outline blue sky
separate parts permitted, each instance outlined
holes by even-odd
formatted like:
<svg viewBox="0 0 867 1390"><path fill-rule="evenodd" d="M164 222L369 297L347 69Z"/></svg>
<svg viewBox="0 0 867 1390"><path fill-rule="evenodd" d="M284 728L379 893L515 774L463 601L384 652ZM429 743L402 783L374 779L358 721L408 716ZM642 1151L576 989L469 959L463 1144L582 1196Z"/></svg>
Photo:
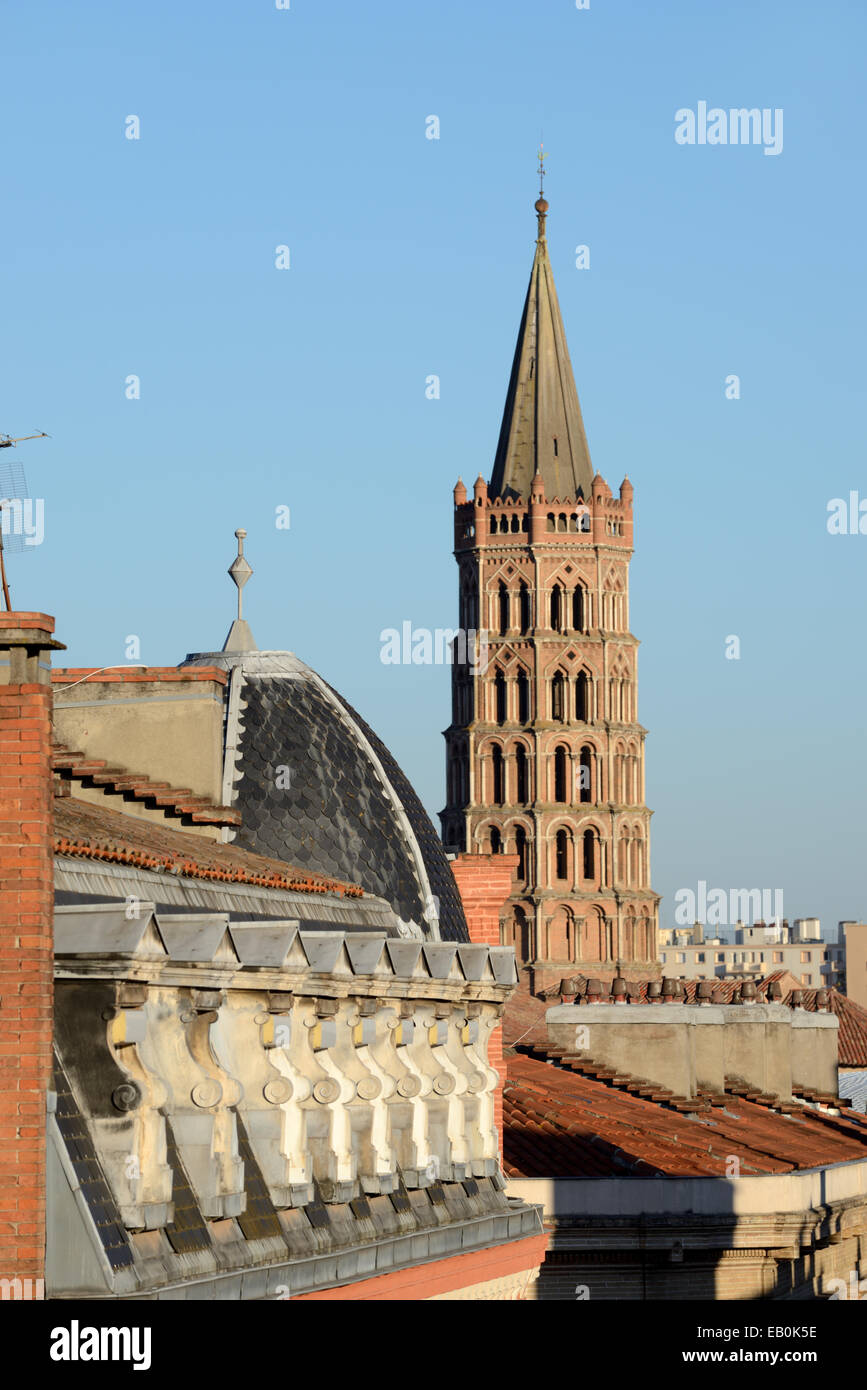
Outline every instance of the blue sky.
<svg viewBox="0 0 867 1390"><path fill-rule="evenodd" d="M450 494L456 477L489 476L534 241L535 151L542 131L548 155L549 243L594 465L615 489L627 471L636 488L636 553L632 568L632 629L641 640L639 716L648 729L647 784L653 819L653 881L670 925L678 887L783 887L788 917L865 918L865 535L829 536L827 502L867 488L864 458L865 186L862 83L867 17L862 3L594 1L582 12L569 0L421 4L311 0L121 4L4 3L0 14L3 201L0 431L52 435L16 451L33 495L45 498L45 542L10 558L13 606L53 612L71 665L122 663L128 634L140 637L142 662L164 665L221 645L233 614L233 528L246 526L253 574L244 603L259 646L294 650L342 690L393 749L434 815L444 803L442 731L449 719L448 670L380 664L380 631L409 619L418 628L456 625ZM675 143L675 112L698 105L783 109L784 150ZM575 245L590 245L590 270L575 269ZM740 637L741 660L725 660L725 639ZM726 400L727 375L740 376L741 399ZM276 246L290 247L290 270L275 269ZM425 398L426 377L440 376L440 400ZM290 530L275 527L277 506L291 507ZM127 116L140 117L140 139L124 138ZM440 140L425 139L427 116L439 116ZM123 393L131 373L142 382L139 401Z"/></svg>

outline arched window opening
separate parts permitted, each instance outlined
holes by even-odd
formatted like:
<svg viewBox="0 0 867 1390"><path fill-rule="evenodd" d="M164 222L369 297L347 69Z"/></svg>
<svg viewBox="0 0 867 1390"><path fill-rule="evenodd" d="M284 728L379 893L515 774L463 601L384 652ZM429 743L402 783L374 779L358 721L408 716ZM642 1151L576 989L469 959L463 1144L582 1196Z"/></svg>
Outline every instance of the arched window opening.
<svg viewBox="0 0 867 1390"><path fill-rule="evenodd" d="M517 872L518 879L524 884L527 879L527 871L528 867L527 858L527 833L521 825L516 828L515 844L519 862Z"/></svg>
<svg viewBox="0 0 867 1390"><path fill-rule="evenodd" d="M495 826L491 826L490 831L490 838L491 854L502 854L502 837L499 828Z"/></svg>
<svg viewBox="0 0 867 1390"><path fill-rule="evenodd" d="M575 712L576 719L586 721L590 720L589 698L590 688L589 679L586 672L581 671L576 679L575 692L576 701Z"/></svg>
<svg viewBox="0 0 867 1390"><path fill-rule="evenodd" d="M520 670L517 677L518 711L518 720L523 725L529 724L529 680L527 674L522 670Z"/></svg>
<svg viewBox="0 0 867 1390"><path fill-rule="evenodd" d="M557 528L558 532L567 532L567 519L565 514L562 513L557 516Z"/></svg>
<svg viewBox="0 0 867 1390"><path fill-rule="evenodd" d="M553 678L551 686L551 716L554 721L565 722L564 678L561 672L556 672Z"/></svg>
<svg viewBox="0 0 867 1390"><path fill-rule="evenodd" d="M563 803L567 801L567 750L562 746L558 746L555 752L555 801Z"/></svg>
<svg viewBox="0 0 867 1390"><path fill-rule="evenodd" d="M643 843L636 832L631 844L631 881L633 886L643 886L642 864L643 852Z"/></svg>
<svg viewBox="0 0 867 1390"><path fill-rule="evenodd" d="M516 751L516 799L519 804L525 804L529 801L528 790L528 763L526 751L522 744L518 744Z"/></svg>
<svg viewBox="0 0 867 1390"><path fill-rule="evenodd" d="M555 532L555 516L552 512L547 515L547 526L546 528L548 532Z"/></svg>
<svg viewBox="0 0 867 1390"><path fill-rule="evenodd" d="M559 585L555 585L552 590L550 600L551 629L555 631L560 631L562 627L563 617L562 589Z"/></svg>
<svg viewBox="0 0 867 1390"><path fill-rule="evenodd" d="M580 802L589 804L592 800L592 750L586 746L581 749L579 763L579 770Z"/></svg>
<svg viewBox="0 0 867 1390"><path fill-rule="evenodd" d="M512 533L517 533L520 529L520 522L516 513L511 519L510 529Z"/></svg>
<svg viewBox="0 0 867 1390"><path fill-rule="evenodd" d="M568 834L563 828L556 832L555 847L555 865L556 877L561 880L568 878Z"/></svg>
<svg viewBox="0 0 867 1390"><path fill-rule="evenodd" d="M504 761L503 752L499 745L494 745L492 753L493 781L493 799L495 804L502 805L505 799L504 774Z"/></svg>
<svg viewBox="0 0 867 1390"><path fill-rule="evenodd" d="M499 629L500 635L505 635L509 628L509 592L505 583L500 582L498 590L499 604Z"/></svg>
<svg viewBox="0 0 867 1390"><path fill-rule="evenodd" d="M495 712L496 722L501 725L506 722L507 712L507 689L505 676L501 670L497 670L495 677Z"/></svg>
<svg viewBox="0 0 867 1390"><path fill-rule="evenodd" d="M494 535L497 531L497 518L492 515L490 519L490 533Z"/></svg>
<svg viewBox="0 0 867 1390"><path fill-rule="evenodd" d="M519 607L520 629L521 633L525 634L529 631L531 622L530 592L527 585L522 581L519 587Z"/></svg>
<svg viewBox="0 0 867 1390"><path fill-rule="evenodd" d="M574 630L581 632L585 632L585 603L584 598L585 592L582 586L578 585L575 589L572 596L572 606L573 610L572 619L572 625Z"/></svg>
<svg viewBox="0 0 867 1390"><path fill-rule="evenodd" d="M620 840L618 846L618 875L620 883L624 885L628 883L628 862L629 842L625 835Z"/></svg>
<svg viewBox="0 0 867 1390"><path fill-rule="evenodd" d="M583 875L585 879L594 879L595 875L595 852L594 835L592 830L588 829L583 833Z"/></svg>

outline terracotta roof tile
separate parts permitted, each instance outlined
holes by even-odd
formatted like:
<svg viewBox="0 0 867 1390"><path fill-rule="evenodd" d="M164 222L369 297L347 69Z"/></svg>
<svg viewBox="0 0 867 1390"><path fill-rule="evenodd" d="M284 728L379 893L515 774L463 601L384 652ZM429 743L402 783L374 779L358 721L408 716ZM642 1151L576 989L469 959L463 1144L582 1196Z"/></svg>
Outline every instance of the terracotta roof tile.
<svg viewBox="0 0 867 1390"><path fill-rule="evenodd" d="M264 887L321 894L336 893L346 897L363 897L361 888L226 844L123 814L103 806L69 797L55 801L54 825L56 854L132 865L137 867L179 873L194 878L243 883Z"/></svg>
<svg viewBox="0 0 867 1390"><path fill-rule="evenodd" d="M707 1106L697 1115L678 1112L670 1100L663 1104L636 1093L634 1086L620 1088L551 1061L538 1046L531 1054L520 1051L507 1058L507 1077L504 1090L504 1151L506 1168L513 1176L540 1177L591 1176L657 1173L669 1176L729 1176L731 1158L737 1158L744 1174L780 1173L867 1157L867 1117L852 1114L834 1115L805 1106L792 1106L792 1117L769 1108L767 1096L758 1101L728 1093Z"/></svg>
<svg viewBox="0 0 867 1390"><path fill-rule="evenodd" d="M216 805L207 798L195 795L190 788L172 788L169 783L153 781L145 776L67 748L56 743L52 749L52 767L64 782L88 782L109 794L114 793L161 808L174 815L191 819L196 823L223 826L239 826L242 817L236 808Z"/></svg>

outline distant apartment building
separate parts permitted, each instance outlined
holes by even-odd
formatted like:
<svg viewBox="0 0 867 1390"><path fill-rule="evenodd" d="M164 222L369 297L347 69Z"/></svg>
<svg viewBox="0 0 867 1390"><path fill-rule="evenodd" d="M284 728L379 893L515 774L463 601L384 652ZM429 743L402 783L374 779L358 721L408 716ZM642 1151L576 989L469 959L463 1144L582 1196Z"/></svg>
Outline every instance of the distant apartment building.
<svg viewBox="0 0 867 1390"><path fill-rule="evenodd" d="M705 937L701 922L687 928L660 929L660 955L664 976L677 979L760 978L777 970L788 970L803 987L814 989L838 985L845 972L846 948L841 923L840 944L830 944L822 938L819 918L795 919L795 924L759 922L750 926L736 922L734 944L717 937ZM864 928L862 957L867 950L867 928ZM867 992L867 970L862 959L863 983Z"/></svg>
<svg viewBox="0 0 867 1390"><path fill-rule="evenodd" d="M849 998L863 1007L867 1008L867 923L847 921L839 923L839 938L844 944L846 968L846 980L845 991Z"/></svg>

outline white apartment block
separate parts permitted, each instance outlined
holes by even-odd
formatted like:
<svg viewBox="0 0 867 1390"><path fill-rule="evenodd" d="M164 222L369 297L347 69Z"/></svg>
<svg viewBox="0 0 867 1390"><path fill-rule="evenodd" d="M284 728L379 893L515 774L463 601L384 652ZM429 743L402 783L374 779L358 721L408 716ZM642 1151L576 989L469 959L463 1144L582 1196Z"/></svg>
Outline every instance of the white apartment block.
<svg viewBox="0 0 867 1390"><path fill-rule="evenodd" d="M836 986L845 972L845 944L829 944L821 938L819 919L797 919L791 929L787 923L758 923L752 926L736 923L734 946L718 938L705 938L703 926L698 922L691 928L672 928L659 930L659 950L664 976L679 979L750 978L759 979L778 970L788 970L805 989Z"/></svg>

